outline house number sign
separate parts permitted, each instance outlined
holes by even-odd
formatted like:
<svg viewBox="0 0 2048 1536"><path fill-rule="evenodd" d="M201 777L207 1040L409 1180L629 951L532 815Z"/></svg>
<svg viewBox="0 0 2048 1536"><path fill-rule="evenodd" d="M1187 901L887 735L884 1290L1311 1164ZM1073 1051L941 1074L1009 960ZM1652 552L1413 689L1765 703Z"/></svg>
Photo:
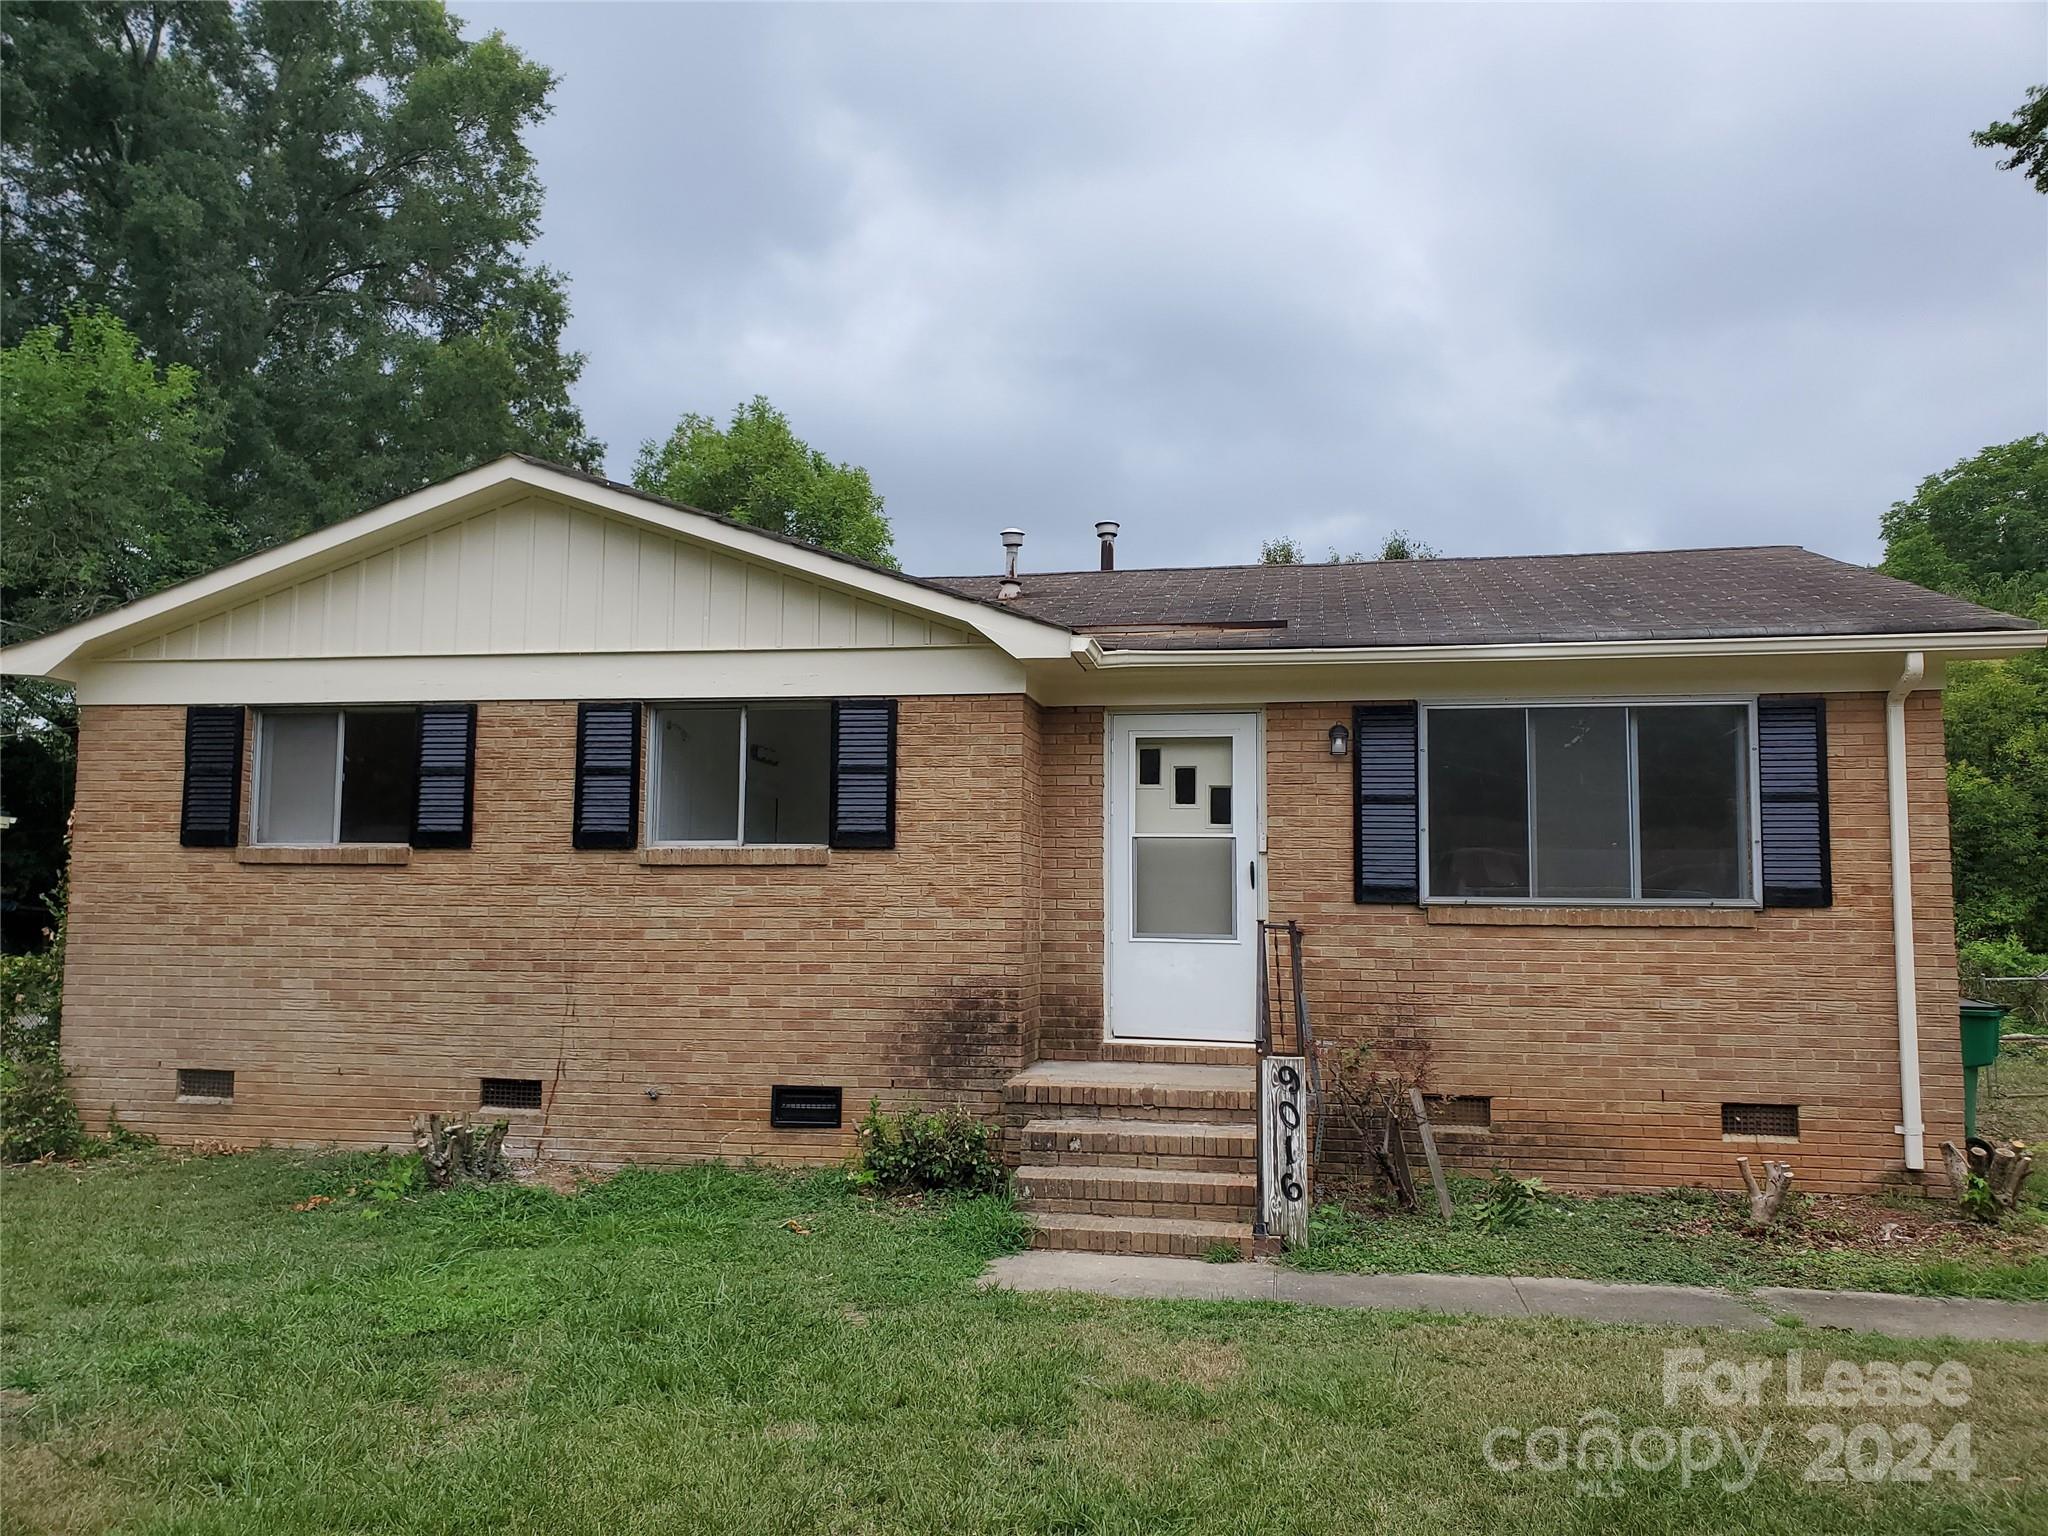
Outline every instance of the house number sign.
<svg viewBox="0 0 2048 1536"><path fill-rule="evenodd" d="M1294 1244L1306 1242L1308 1219L1308 1098L1304 1057L1275 1055L1261 1058L1259 1106L1263 1132L1264 1214L1266 1232Z"/></svg>

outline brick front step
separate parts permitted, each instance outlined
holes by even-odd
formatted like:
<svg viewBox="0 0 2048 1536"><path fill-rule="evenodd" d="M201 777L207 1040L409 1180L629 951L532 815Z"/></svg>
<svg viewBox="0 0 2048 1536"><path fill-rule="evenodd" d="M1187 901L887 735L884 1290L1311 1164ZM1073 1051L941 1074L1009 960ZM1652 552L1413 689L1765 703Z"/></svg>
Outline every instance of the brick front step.
<svg viewBox="0 0 2048 1536"><path fill-rule="evenodd" d="M1108 1119L1214 1122L1236 1116L1250 1117L1255 1109L1256 1079L1251 1069L1210 1065L1098 1062L1040 1062L1009 1080L1005 1095L1012 1106L1067 1106L1077 1113Z"/></svg>
<svg viewBox="0 0 2048 1536"><path fill-rule="evenodd" d="M1249 1172L1205 1172L1108 1166L1091 1168L1027 1166L1017 1169L1018 1195L1033 1213L1209 1220L1251 1220L1255 1199L1255 1177Z"/></svg>
<svg viewBox="0 0 2048 1536"><path fill-rule="evenodd" d="M1109 1041L1102 1045L1097 1059L1104 1062L1136 1062L1166 1064L1232 1066L1253 1069L1256 1065L1256 1052L1250 1045L1161 1045L1138 1042Z"/></svg>
<svg viewBox="0 0 2048 1536"><path fill-rule="evenodd" d="M1113 1254L1145 1254L1203 1257L1217 1244L1229 1244L1245 1259L1254 1254L1250 1223L1238 1221L1109 1217L1070 1213L1033 1215L1033 1244L1035 1248Z"/></svg>
<svg viewBox="0 0 2048 1536"><path fill-rule="evenodd" d="M1077 1117L1032 1120L1010 1133L1009 1144L1012 1163L1081 1168L1100 1166L1234 1173L1249 1169L1255 1153L1255 1133L1250 1124L1194 1121L1154 1121Z"/></svg>

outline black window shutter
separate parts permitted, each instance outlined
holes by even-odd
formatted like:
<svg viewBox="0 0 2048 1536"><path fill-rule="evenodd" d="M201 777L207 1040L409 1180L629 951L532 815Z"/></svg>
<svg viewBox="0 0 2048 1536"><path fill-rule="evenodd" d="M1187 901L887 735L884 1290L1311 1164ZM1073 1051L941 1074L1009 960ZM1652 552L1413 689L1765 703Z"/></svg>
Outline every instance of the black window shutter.
<svg viewBox="0 0 2048 1536"><path fill-rule="evenodd" d="M637 845L637 815L639 796L641 709L637 703L587 703L579 705L572 845L579 849L631 849Z"/></svg>
<svg viewBox="0 0 2048 1536"><path fill-rule="evenodd" d="M187 710L180 844L189 847L235 847L239 830L239 803L243 758L244 710L237 706L193 706Z"/></svg>
<svg viewBox="0 0 2048 1536"><path fill-rule="evenodd" d="M1761 698L1757 705L1763 902L1766 907L1824 907L1832 904L1831 857L1827 770L1825 701L1817 697Z"/></svg>
<svg viewBox="0 0 2048 1536"><path fill-rule="evenodd" d="M1357 706L1354 712L1355 810L1355 900L1360 903L1413 903L1419 900L1417 705L1411 701Z"/></svg>
<svg viewBox="0 0 2048 1536"><path fill-rule="evenodd" d="M832 712L832 755L830 793L830 846L842 849L886 849L895 847L897 703L893 700L834 700Z"/></svg>
<svg viewBox="0 0 2048 1536"><path fill-rule="evenodd" d="M417 790L411 844L417 848L469 848L472 843L476 713L475 705L427 705L418 710Z"/></svg>

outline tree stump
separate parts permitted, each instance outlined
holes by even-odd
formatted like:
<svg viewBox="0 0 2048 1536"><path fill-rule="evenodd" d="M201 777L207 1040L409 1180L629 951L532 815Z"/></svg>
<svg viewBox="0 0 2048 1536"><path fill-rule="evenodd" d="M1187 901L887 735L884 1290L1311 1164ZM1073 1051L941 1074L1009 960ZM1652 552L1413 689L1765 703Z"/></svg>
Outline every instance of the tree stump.
<svg viewBox="0 0 2048 1536"><path fill-rule="evenodd" d="M468 1182L488 1182L506 1176L502 1146L509 1129L509 1121L473 1122L461 1114L446 1116L434 1114L413 1117L413 1138L430 1188L442 1189Z"/></svg>
<svg viewBox="0 0 2048 1536"><path fill-rule="evenodd" d="M1969 1195L1971 1177L1983 1178L1991 1199L2001 1213L2016 1210L2033 1164L2032 1155L2021 1145L2005 1141L1987 1144L1973 1143L1967 1150L1959 1149L1951 1142L1944 1142L1941 1148L1946 1176L1954 1194L1962 1201Z"/></svg>
<svg viewBox="0 0 2048 1536"><path fill-rule="evenodd" d="M1747 1191L1751 1226L1765 1226L1774 1222L1789 1192L1793 1179L1791 1164L1765 1160L1766 1178L1759 1182L1746 1155L1736 1160Z"/></svg>

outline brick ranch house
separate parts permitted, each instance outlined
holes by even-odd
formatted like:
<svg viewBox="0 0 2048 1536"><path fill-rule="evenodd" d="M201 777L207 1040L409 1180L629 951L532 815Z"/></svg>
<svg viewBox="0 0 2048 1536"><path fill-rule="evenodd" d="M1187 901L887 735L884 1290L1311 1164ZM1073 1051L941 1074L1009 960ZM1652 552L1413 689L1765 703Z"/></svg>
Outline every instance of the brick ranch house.
<svg viewBox="0 0 2048 1536"><path fill-rule="evenodd" d="M866 1104L955 1103L1003 1116L1046 1243L1187 1252L1247 1231L1260 918L1301 923L1307 996L1319 1039L1427 1038L1447 1145L1569 1185L1731 1184L1735 1152L1789 1154L1803 1188L1848 1191L1918 1177L1933 1142L1960 1136L1956 987L1939 688L1945 663L2043 645L2032 625L1793 548L1186 570L1112 570L1093 571L927 580L866 566L543 463L510 457L0 656L8 671L70 681L81 706L63 1047L82 1107L173 1141L402 1145L415 1112L496 1105L528 1149L571 1160L839 1159Z"/></svg>

